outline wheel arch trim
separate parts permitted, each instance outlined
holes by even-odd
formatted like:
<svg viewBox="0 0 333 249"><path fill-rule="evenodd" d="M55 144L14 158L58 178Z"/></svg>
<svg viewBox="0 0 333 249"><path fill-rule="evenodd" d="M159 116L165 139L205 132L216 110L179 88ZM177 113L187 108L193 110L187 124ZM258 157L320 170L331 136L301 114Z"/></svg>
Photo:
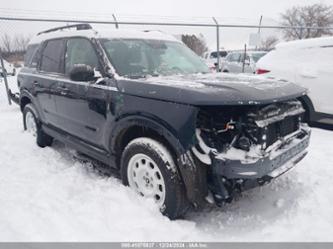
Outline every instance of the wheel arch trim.
<svg viewBox="0 0 333 249"><path fill-rule="evenodd" d="M187 151L185 147L176 137L176 134L173 134L168 128L154 120L150 118L142 116L134 115L133 116L129 116L119 120L114 129L113 135L111 135L110 144L110 148L114 149L117 148L118 139L125 134L123 132L132 127L139 126L144 128L145 127L152 130L156 132L166 140L172 147L176 155L176 160L175 162L181 178L185 186L186 194L188 199L192 204L196 206L200 206L202 202L202 196L200 192L201 184L199 180L198 175L200 171L198 167L195 163L191 153L188 149ZM190 140L188 146L190 147L191 144ZM115 149L113 152L116 153Z"/></svg>
<svg viewBox="0 0 333 249"><path fill-rule="evenodd" d="M305 108L308 113L309 117L308 115L309 120L307 121L311 122L314 121L314 116L315 112L316 112L313 104L309 96L307 95L305 95L299 98L300 102L301 101Z"/></svg>

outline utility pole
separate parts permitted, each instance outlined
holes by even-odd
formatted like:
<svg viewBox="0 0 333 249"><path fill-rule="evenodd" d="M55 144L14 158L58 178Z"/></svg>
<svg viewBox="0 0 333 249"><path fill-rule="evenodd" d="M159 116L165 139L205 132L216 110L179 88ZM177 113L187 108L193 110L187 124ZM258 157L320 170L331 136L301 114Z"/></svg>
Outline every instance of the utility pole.
<svg viewBox="0 0 333 249"><path fill-rule="evenodd" d="M119 25L117 20L115 14L112 14L112 16L115 22L115 25L116 29L119 29Z"/></svg>
<svg viewBox="0 0 333 249"><path fill-rule="evenodd" d="M243 60L242 67L242 73L246 72L245 71L245 64L247 51L247 47L245 43L244 48Z"/></svg>
<svg viewBox="0 0 333 249"><path fill-rule="evenodd" d="M261 28L263 16L262 14L260 17L258 29L258 34L260 38ZM256 51L258 48L258 46L256 46L255 49Z"/></svg>
<svg viewBox="0 0 333 249"><path fill-rule="evenodd" d="M11 105L11 98L9 92L7 77L7 73L5 68L3 59L2 52L2 51L0 47L0 58L2 70L2 74L3 76L6 89L6 92L8 100L9 105Z"/></svg>
<svg viewBox="0 0 333 249"><path fill-rule="evenodd" d="M216 38L217 52L216 50L217 54L217 72L220 72L220 63L221 65L220 60L220 38L219 25L215 17L213 17L213 21L215 22L216 26Z"/></svg>
<svg viewBox="0 0 333 249"><path fill-rule="evenodd" d="M260 34L261 30L262 21L263 17L263 16L262 14L259 21L258 34Z"/></svg>

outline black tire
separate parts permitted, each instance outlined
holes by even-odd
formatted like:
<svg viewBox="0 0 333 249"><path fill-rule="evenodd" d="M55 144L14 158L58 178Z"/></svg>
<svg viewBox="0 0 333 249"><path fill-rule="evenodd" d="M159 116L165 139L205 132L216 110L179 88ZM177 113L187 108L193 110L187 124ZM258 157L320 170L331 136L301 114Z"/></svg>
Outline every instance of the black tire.
<svg viewBox="0 0 333 249"><path fill-rule="evenodd" d="M36 126L37 130L35 135L36 137L36 142L38 146L43 148L47 146L51 146L53 141L53 138L45 133L42 129L41 123L38 117L38 115L33 105L32 104L28 104L24 107L23 114L23 120L24 130L27 130L27 126L26 119L28 113L31 113L34 119Z"/></svg>
<svg viewBox="0 0 333 249"><path fill-rule="evenodd" d="M167 148L160 143L150 138L138 138L131 141L126 147L122 155L121 162L121 175L123 184L127 186L129 185L128 172L129 163L132 157L139 154L144 154L154 161L163 177L165 185L165 195L164 202L160 209L161 213L172 219L176 219L181 217L185 214L189 207L185 192L185 189L180 177L174 160Z"/></svg>

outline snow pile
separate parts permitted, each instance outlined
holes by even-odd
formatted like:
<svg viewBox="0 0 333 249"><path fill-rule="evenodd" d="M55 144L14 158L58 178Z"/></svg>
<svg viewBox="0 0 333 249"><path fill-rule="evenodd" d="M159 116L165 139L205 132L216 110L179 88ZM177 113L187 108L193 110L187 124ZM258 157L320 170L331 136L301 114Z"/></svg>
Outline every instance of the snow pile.
<svg viewBox="0 0 333 249"><path fill-rule="evenodd" d="M159 213L157 207L151 202L141 198L128 188L121 185L117 178L102 176L92 169L90 164L77 161L73 156L74 152L57 141L51 148L42 149L37 147L29 134L23 132L21 112L17 106L7 106L4 90L4 85L1 81L0 86L0 241L150 241L319 241L332 241L333 227L332 205L333 201L333 152L333 132L314 129L309 155L293 170L266 186L249 191L232 203L222 208L208 208L200 212L189 213L185 220L171 221ZM16 82L13 76L11 84Z"/></svg>

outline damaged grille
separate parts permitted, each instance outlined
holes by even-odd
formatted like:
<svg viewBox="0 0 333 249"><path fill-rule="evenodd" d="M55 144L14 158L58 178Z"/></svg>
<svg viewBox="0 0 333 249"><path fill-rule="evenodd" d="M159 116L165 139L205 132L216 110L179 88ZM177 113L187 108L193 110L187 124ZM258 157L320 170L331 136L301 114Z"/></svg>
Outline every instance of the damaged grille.
<svg viewBox="0 0 333 249"><path fill-rule="evenodd" d="M201 135L205 143L210 147L215 149L221 153L232 147L248 151L250 147L260 145L263 150L267 148L280 139L298 130L300 125L300 116L304 111L300 102L296 100L260 106L238 106L216 107L209 107L201 108L198 117L197 126L201 131Z"/></svg>
<svg viewBox="0 0 333 249"><path fill-rule="evenodd" d="M282 120L275 123L269 124L266 131L266 146L264 147L268 147L276 142L279 138L284 137L298 130L299 126L299 120L298 116L294 117L288 117Z"/></svg>

